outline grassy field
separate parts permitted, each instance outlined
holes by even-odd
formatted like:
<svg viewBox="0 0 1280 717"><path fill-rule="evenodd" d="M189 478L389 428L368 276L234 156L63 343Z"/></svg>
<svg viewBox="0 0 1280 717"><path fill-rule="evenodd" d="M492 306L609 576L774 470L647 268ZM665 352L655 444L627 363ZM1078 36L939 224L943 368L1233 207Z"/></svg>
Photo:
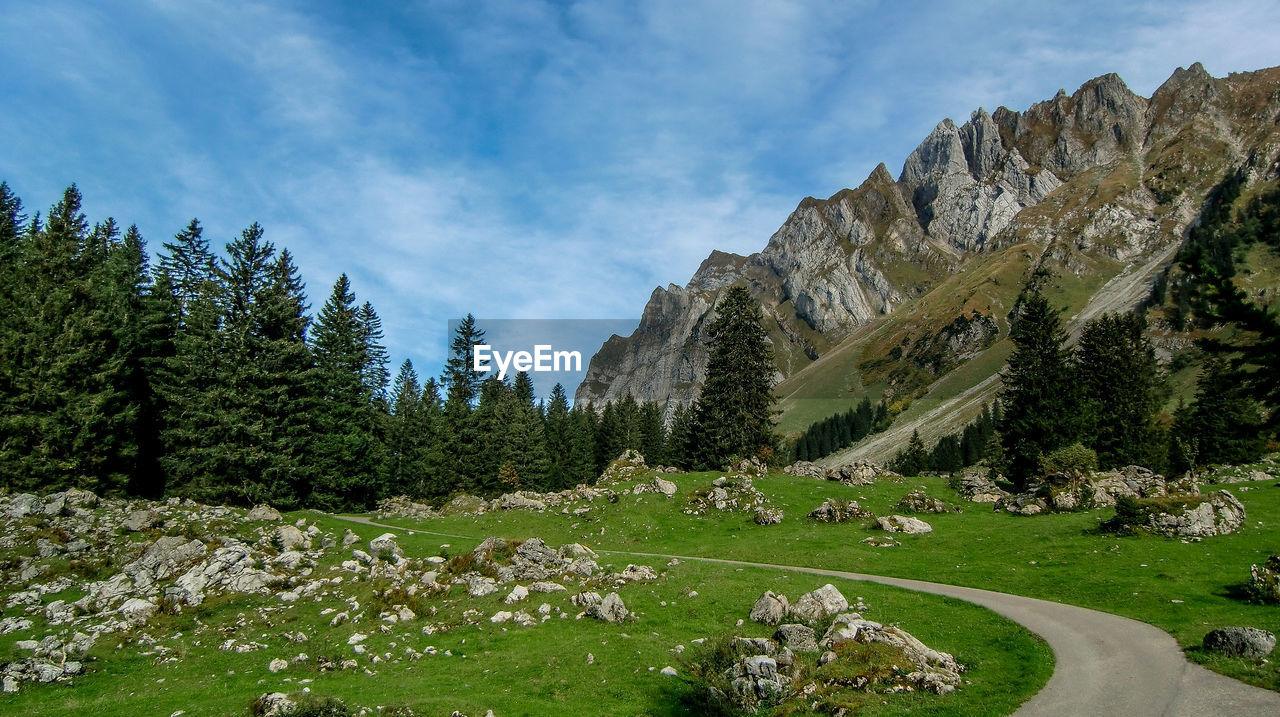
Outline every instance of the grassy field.
<svg viewBox="0 0 1280 717"><path fill-rule="evenodd" d="M288 610L271 597L215 601L96 645L91 672L69 685L24 685L21 694L0 696L0 712L16 714L139 714L244 715L250 700L263 692L308 690L366 707L405 706L421 714L528 714L677 715L687 685L657 672L668 664L685 673L675 647L727 632L763 636L772 630L750 622L736 626L765 588L796 597L828 581L806 574L627 555L636 552L712 557L865 572L987 588L1096 608L1153 623L1173 634L1193 658L1216 670L1273 689L1280 689L1280 672L1271 664L1202 656L1197 647L1206 631L1222 625L1251 625L1280 632L1280 611L1243 602L1238 593L1251 565L1280 550L1280 491L1269 481L1231 487L1250 512L1246 527L1238 534L1191 543L1152 537L1119 538L1092 532L1109 511L1018 518L960 501L941 478L918 478L859 487L779 475L758 479L755 485L787 514L781 525L756 526L746 514L688 515L682 512L688 492L708 485L718 473L667 476L681 488L674 499L651 493L597 501L585 515L512 511L421 520L370 517L395 526L407 556L459 555L490 534L515 539L539 536L552 545L578 541L599 551L601 565L649 564L662 574L658 581L626 585L619 593L638 619L623 626L576 618L567 593L536 595L517 606L503 606L502 594L470 599L461 588L411 604L421 619L393 625L379 624L378 585L365 582L344 587L366 616L331 628L332 610L358 611L338 599L304 600ZM969 666L964 688L951 695L891 695L873 699L865 714L1005 715L1035 692L1052 672L1052 657L1046 645L1015 624L968 603L866 583L832 580L847 597L866 601L868 618L895 623ZM922 516L936 528L932 534L899 537L901 547L880 550L858 542L873 533L864 523L817 524L803 517L827 497L854 499L877 514L887 514L908 490L918 487L963 507L964 513ZM531 627L491 624L487 618L499 609L534 611L544 601L552 607L551 619ZM286 517L305 518L334 536L349 528L368 541L385 529L303 511ZM359 669L320 671L317 663L356 657L346 640L356 631L369 635ZM266 668L272 658L310 657L274 675ZM219 648L227 639L264 646L245 654ZM348 556L337 550L330 561L315 566L321 576L337 563ZM404 648L427 652L417 661L405 659ZM424 635L428 622L446 630Z"/></svg>
<svg viewBox="0 0 1280 717"><path fill-rule="evenodd" d="M1273 690L1280 690L1280 669L1275 664L1210 658L1197 649L1206 631L1225 625L1250 625L1280 633L1280 609L1247 603L1239 594L1252 565L1280 552L1280 491L1274 480L1227 486L1246 506L1249 520L1239 533L1192 542L1155 537L1118 537L1094 532L1099 522L1113 513L1111 509L1023 518L992 511L989 505L965 503L939 478L915 478L860 487L776 475L756 482L757 487L783 509L787 517L780 525L759 527L746 515L689 516L678 510L679 497L669 500L649 494L602 506L585 517L510 512L473 518L447 517L429 523L432 530L520 535L536 531L547 540L589 540L598 548L716 557L864 572L997 590L1093 608L1145 621L1170 632L1188 651L1188 656L1218 671ZM803 518L827 496L856 500L876 514L892 513L892 505L915 486L964 508L964 513L922 516L936 528L932 534L900 537L900 548L878 549L858 542L876 531L857 523L823 525ZM704 473L672 477L685 491L707 483L718 474Z"/></svg>
<svg viewBox="0 0 1280 717"><path fill-rule="evenodd" d="M381 584L366 580L352 586L350 574L329 570L350 553L339 550L315 567L318 575L346 575L343 592L360 606L336 598L304 599L288 608L272 597L216 599L177 615L162 615L135 631L101 638L92 651L91 672L66 685L25 684L20 694L0 696L0 713L40 715L130 715L146 714L245 715L250 701L265 692L307 690L365 707L411 707L417 714L446 715L457 709L476 716L491 708L499 715L541 715L562 712L598 715L679 715L687 684L658 672L667 665L686 671L673 650L725 632L767 637L773 628L741 621L766 588L796 597L829 581L815 576L687 561L669 566L667 560L602 553L598 561L619 570L629 563L652 565L662 576L655 582L629 584L618 591L638 619L619 625L579 618L567 592L533 596L516 606L502 604L506 589L484 598L471 598L457 585L445 595L419 598L410 603L420 619L390 625L379 622ZM867 618L896 623L938 649L953 652L968 668L965 688L945 697L924 694L875 697L866 714L1000 715L1009 713L1047 681L1053 662L1047 646L1020 627L984 609L958 601L871 584L833 580L849 598L865 600ZM404 530L398 539L408 557L451 556L466 552L488 533L515 538L542 536L552 544L579 541L600 547L612 530L637 536L624 543L649 550L686 549L688 542L641 542L628 503L621 501L590 526L595 539L589 540L560 515L519 513L454 519L417 527L470 536L464 539ZM327 533L339 537L348 527L367 541L386 530L321 514L297 513L286 518L311 520ZM552 607L550 619L531 627L491 623L487 618L499 610L536 610L543 601ZM676 519L675 503L643 496L630 506ZM320 671L319 662L359 658L358 669ZM272 658L292 659L302 652L309 657L275 674L267 668ZM355 655L348 639L357 632L367 634L365 655ZM336 610L365 615L337 627L329 626ZM261 646L243 654L227 648L226 640ZM24 657L9 641L0 661ZM405 658L405 648L425 653L418 661ZM614 588L607 582L586 586L603 592ZM424 635L425 623L446 629ZM70 591L56 596L73 601L80 594ZM45 634L38 624L32 636Z"/></svg>

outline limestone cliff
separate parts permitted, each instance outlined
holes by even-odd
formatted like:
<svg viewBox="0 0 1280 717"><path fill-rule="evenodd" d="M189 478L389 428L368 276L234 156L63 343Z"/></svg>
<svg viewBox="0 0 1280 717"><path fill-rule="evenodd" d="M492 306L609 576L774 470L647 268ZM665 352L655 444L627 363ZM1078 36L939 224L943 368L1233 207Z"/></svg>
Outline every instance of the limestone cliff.
<svg viewBox="0 0 1280 717"><path fill-rule="evenodd" d="M845 189L824 200L804 198L760 252L747 257L713 251L687 285L655 289L632 336L611 338L593 358L575 400L603 402L631 394L639 399L673 403L691 401L701 383L707 358L701 335L722 288L741 282L761 301L781 378L794 376L871 324L932 293L949 278L975 269L987 257L1013 247L1030 257L1027 266L1049 263L1058 272L1099 275L1100 283L1130 267L1168 260L1210 190L1230 168L1243 167L1258 176L1272 176L1280 146L1280 67L1214 79L1198 63L1176 71L1148 100L1132 92L1116 74L1104 75L1020 112L1001 107L991 114L979 108L963 126L944 119L907 158L896 181L882 163L857 189ZM971 293L931 299L933 308L902 330L900 347L913 347L963 316L976 317L989 332L1001 328Z"/></svg>

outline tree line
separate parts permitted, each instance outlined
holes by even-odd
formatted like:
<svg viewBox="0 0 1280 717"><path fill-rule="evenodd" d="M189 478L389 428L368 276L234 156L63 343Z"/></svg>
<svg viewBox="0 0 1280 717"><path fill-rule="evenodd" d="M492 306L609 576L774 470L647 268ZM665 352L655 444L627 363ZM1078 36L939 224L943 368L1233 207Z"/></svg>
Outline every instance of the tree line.
<svg viewBox="0 0 1280 717"><path fill-rule="evenodd" d="M74 184L45 215L28 216L8 185L0 182L0 484L15 490L55 490L78 487L109 495L181 496L212 503L269 503L283 508L366 509L388 494L437 501L459 491L488 496L516 488L555 490L590 481L627 447L642 451L650 463L717 468L733 456L769 455L776 446L772 431L771 358L756 306L744 289L727 291L709 328L711 361L701 399L667 417L659 405L629 398L602 406L571 406L558 384L546 401L536 401L527 373L506 382L474 372L469 352L484 336L471 315L457 327L441 377L422 380L409 360L391 378L380 318L371 303L358 301L347 275L340 276L314 319L292 255L268 241L256 222L215 254L196 219L161 247L153 267L137 227L122 229L112 218L90 226Z"/></svg>

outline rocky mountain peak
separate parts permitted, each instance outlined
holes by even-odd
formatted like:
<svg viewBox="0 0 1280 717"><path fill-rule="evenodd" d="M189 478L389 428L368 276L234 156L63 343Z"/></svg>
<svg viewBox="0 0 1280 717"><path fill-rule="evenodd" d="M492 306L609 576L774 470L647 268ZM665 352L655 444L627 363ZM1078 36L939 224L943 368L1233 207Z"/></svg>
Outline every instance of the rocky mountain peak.
<svg viewBox="0 0 1280 717"><path fill-rule="evenodd" d="M689 402L705 369L706 352L698 342L718 292L734 282L744 282L765 310L781 373L790 376L859 328L928 292L946 277L962 271L978 254L1029 241L1057 262L1084 251L1123 263L1163 258L1195 213L1205 193L1231 165L1270 167L1280 149L1275 107L1280 107L1280 68L1215 80L1197 63L1176 71L1149 100L1137 95L1114 72L1093 78L1070 94L1063 90L1023 111L977 109L962 126L944 118L906 158L896 181L882 162L856 189L844 189L825 199L802 199L761 252L747 257L714 251L685 286L654 290L639 328L631 337L612 339L592 361L576 400L601 402L631 393L640 399ZM1069 271L1086 270L1090 262L1075 262Z"/></svg>

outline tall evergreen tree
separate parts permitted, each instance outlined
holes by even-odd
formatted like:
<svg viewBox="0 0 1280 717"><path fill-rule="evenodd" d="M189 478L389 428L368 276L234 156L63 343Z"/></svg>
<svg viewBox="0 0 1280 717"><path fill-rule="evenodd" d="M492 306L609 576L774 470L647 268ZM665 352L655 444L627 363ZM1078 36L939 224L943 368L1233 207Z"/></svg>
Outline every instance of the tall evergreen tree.
<svg viewBox="0 0 1280 717"><path fill-rule="evenodd" d="M215 281L217 273L217 261L210 249L208 240L203 237L203 229L197 219L192 219L184 230L175 235L174 241L163 244L164 251L160 253L158 270L169 276L182 313L186 313L188 306L197 296L205 291L204 285Z"/></svg>
<svg viewBox="0 0 1280 717"><path fill-rule="evenodd" d="M1002 378L1004 385L1000 400L1005 409L1000 429L1011 479L1021 488L1039 468L1041 456L1075 441L1079 434L1077 391L1058 311L1051 307L1047 299L1033 283L1020 299L1019 313L1012 323L1011 336L1015 347Z"/></svg>
<svg viewBox="0 0 1280 717"><path fill-rule="evenodd" d="M743 286L735 286L727 291L716 306L717 316L708 328L710 352L706 379L694 409L693 433L697 447L696 464L708 469L721 467L735 456L755 456L772 453L777 441L774 433L772 379L774 369L771 352L761 321L759 306Z"/></svg>
<svg viewBox="0 0 1280 717"><path fill-rule="evenodd" d="M1082 393L1081 413L1084 417L1083 436L1085 443L1097 452L1099 468L1109 469L1132 464L1151 466L1159 433L1153 421L1160 407L1158 366L1153 348L1144 336L1145 320L1137 314L1109 315L1090 321L1084 328L1076 352L1076 382Z"/></svg>
<svg viewBox="0 0 1280 717"><path fill-rule="evenodd" d="M361 377L367 393L375 404L384 408L387 401L386 389L390 376L388 367L389 357L387 350L382 344L384 337L381 320L370 302L366 301L357 312L357 319L360 325L360 335L365 354L364 366L361 372Z"/></svg>
<svg viewBox="0 0 1280 717"><path fill-rule="evenodd" d="M331 294L318 315L312 341L322 404L318 412L312 454L315 475L311 497L311 504L327 509L369 508L379 496L378 469L382 463L381 446L378 436L378 411L373 402L373 388L369 379L370 365L368 326L362 320L347 276L343 274L336 280Z"/></svg>
<svg viewBox="0 0 1280 717"><path fill-rule="evenodd" d="M1198 380L1194 403L1177 411L1172 434L1180 444L1173 453L1178 468L1193 469L1203 465L1250 463L1261 457L1267 448L1260 432L1264 422L1257 404L1241 384L1225 359L1212 355L1205 363Z"/></svg>
<svg viewBox="0 0 1280 717"><path fill-rule="evenodd" d="M468 313L455 329L450 345L450 353L442 379L442 383L447 391L446 401L460 401L468 405L479 396L480 386L484 379L483 375L474 369L473 346L484 343L485 332L479 328L472 314Z"/></svg>

